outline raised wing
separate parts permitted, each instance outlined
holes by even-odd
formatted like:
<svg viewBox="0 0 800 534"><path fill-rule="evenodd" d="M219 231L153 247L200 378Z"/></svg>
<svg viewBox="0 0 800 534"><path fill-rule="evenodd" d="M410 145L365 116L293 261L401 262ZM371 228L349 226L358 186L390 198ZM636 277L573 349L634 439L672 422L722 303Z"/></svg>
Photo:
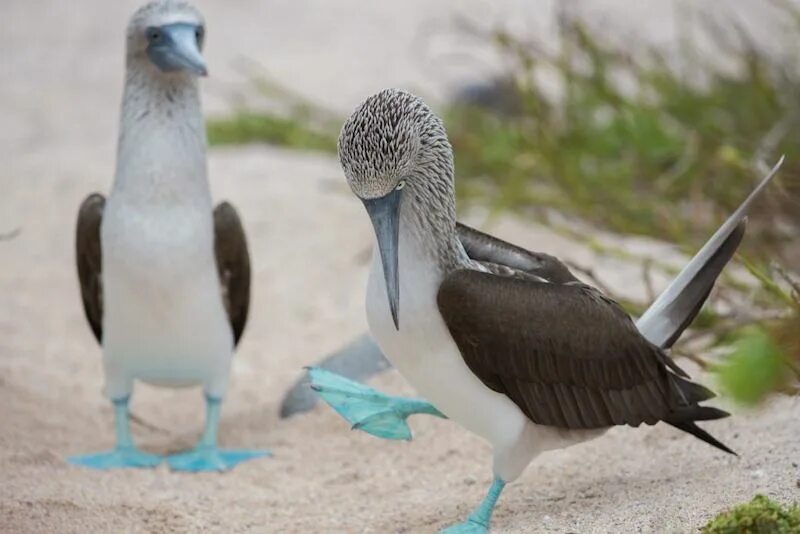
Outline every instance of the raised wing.
<svg viewBox="0 0 800 534"><path fill-rule="evenodd" d="M222 290L223 299L233 331L235 345L238 345L246 324L249 309L251 269L248 249L243 227L236 211L232 205L226 202L222 202L214 209L214 217L215 253Z"/></svg>
<svg viewBox="0 0 800 534"><path fill-rule="evenodd" d="M490 235L479 231L461 223L457 223L457 234L469 257L476 261L507 267L540 277L551 282L558 283L578 281L565 265L555 257L542 253L529 251Z"/></svg>
<svg viewBox="0 0 800 534"><path fill-rule="evenodd" d="M439 310L467 365L488 387L511 398L534 423L569 429L589 429L620 425L636 426L664 421L685 430L726 451L730 450L694 425L694 421L721 418L729 414L715 408L699 406L699 402L714 396L709 390L680 376L681 371L660 349L641 336L629 316L615 303L582 283L554 284L469 270L459 270L449 275L440 286L438 297Z"/></svg>
<svg viewBox="0 0 800 534"><path fill-rule="evenodd" d="M101 194L95 193L86 198L81 205L79 210L76 231L76 260L82 300L85 314L91 328L98 342L102 344L102 323L103 311L102 288L102 255L100 230L105 204L105 199Z"/></svg>

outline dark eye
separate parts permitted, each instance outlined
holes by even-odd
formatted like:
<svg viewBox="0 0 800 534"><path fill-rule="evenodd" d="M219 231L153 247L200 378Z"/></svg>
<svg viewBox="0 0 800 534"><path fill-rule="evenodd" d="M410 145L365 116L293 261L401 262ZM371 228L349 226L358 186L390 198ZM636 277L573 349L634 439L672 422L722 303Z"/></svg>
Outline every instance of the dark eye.
<svg viewBox="0 0 800 534"><path fill-rule="evenodd" d="M161 40L162 36L160 29L156 28L148 28L146 31L146 36L149 43L157 42Z"/></svg>
<svg viewBox="0 0 800 534"><path fill-rule="evenodd" d="M195 31L195 35L198 43L202 43L204 36L204 28L202 27L197 27Z"/></svg>

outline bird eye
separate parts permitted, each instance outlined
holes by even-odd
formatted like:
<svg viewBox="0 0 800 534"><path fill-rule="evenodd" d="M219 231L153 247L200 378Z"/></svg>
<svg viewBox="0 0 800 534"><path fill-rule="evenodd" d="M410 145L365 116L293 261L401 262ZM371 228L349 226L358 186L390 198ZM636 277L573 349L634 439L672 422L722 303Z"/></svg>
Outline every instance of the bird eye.
<svg viewBox="0 0 800 534"><path fill-rule="evenodd" d="M400 180L397 185L395 189L398 190L402 190L405 185L405 180Z"/></svg>
<svg viewBox="0 0 800 534"><path fill-rule="evenodd" d="M161 31L157 28L149 28L146 33L147 40L151 43L160 41L162 37Z"/></svg>
<svg viewBox="0 0 800 534"><path fill-rule="evenodd" d="M195 35L198 43L201 43L204 37L204 28L202 27L197 27L195 31Z"/></svg>

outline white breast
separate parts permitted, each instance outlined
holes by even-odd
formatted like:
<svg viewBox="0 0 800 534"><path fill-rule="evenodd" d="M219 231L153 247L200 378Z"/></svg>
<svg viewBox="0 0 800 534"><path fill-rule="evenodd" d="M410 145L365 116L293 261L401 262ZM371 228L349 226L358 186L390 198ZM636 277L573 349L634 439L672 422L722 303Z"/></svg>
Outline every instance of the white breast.
<svg viewBox="0 0 800 534"><path fill-rule="evenodd" d="M464 361L438 310L436 299L440 278L438 272L423 255L418 254L412 241L401 235L399 264L400 280L399 318L400 330L396 330L391 318L380 256L374 253L367 291L367 313L370 329L377 342L390 361L422 396L450 418L499 447L515 441L524 428L527 418L509 398L488 388L470 370Z"/></svg>
<svg viewBox="0 0 800 534"><path fill-rule="evenodd" d="M205 136L197 87L193 79L151 79L147 70L130 65L128 71L122 114L115 181L105 209L101 231L103 256L103 346L106 375L106 393L113 398L129 395L134 378L165 386L204 385L207 393L218 397L224 393L233 349L232 331L224 308L214 254L212 205L206 171Z"/></svg>
<svg viewBox="0 0 800 534"><path fill-rule="evenodd" d="M221 395L226 381L233 347L232 332L223 306L213 249L212 212L185 206L142 208L115 202L112 196L105 211L102 229L103 261L104 338L103 344L107 373L109 395L119 397L112 390L128 390L133 379L169 386L205 385L209 392Z"/></svg>

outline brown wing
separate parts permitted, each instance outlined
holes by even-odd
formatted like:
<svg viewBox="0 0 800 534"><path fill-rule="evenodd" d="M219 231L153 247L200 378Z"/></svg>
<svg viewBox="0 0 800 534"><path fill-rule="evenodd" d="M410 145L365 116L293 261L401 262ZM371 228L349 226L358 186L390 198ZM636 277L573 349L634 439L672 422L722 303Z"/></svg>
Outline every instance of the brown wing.
<svg viewBox="0 0 800 534"><path fill-rule="evenodd" d="M232 205L226 202L222 202L214 209L215 253L222 290L223 299L233 331L235 345L238 345L246 324L250 299L250 285L251 273L249 253L243 227L236 211Z"/></svg>
<svg viewBox="0 0 800 534"><path fill-rule="evenodd" d="M635 426L665 421L697 435L692 421L725 417L726 413L711 407L701 407L696 403L714 396L710 391L679 376L677 366L657 347L642 337L628 315L615 303L588 286L579 283L557 284L539 282L531 277L511 277L469 270L459 270L449 275L441 285L438 294L438 307L468 367L489 387L510 397L532 421L540 424L571 429L591 429L625 424Z"/></svg>
<svg viewBox="0 0 800 534"><path fill-rule="evenodd" d="M102 255L100 230L105 204L105 198L98 193L94 193L85 199L79 208L76 231L76 259L82 299L85 314L91 328L98 342L102 344L102 323L103 311L102 288Z"/></svg>
<svg viewBox="0 0 800 534"><path fill-rule="evenodd" d="M565 283L578 280L560 260L547 254L529 251L485 233L479 231L461 223L457 223L457 230L458 236L468 255L473 260L499 266L503 266L537 276L555 283Z"/></svg>

